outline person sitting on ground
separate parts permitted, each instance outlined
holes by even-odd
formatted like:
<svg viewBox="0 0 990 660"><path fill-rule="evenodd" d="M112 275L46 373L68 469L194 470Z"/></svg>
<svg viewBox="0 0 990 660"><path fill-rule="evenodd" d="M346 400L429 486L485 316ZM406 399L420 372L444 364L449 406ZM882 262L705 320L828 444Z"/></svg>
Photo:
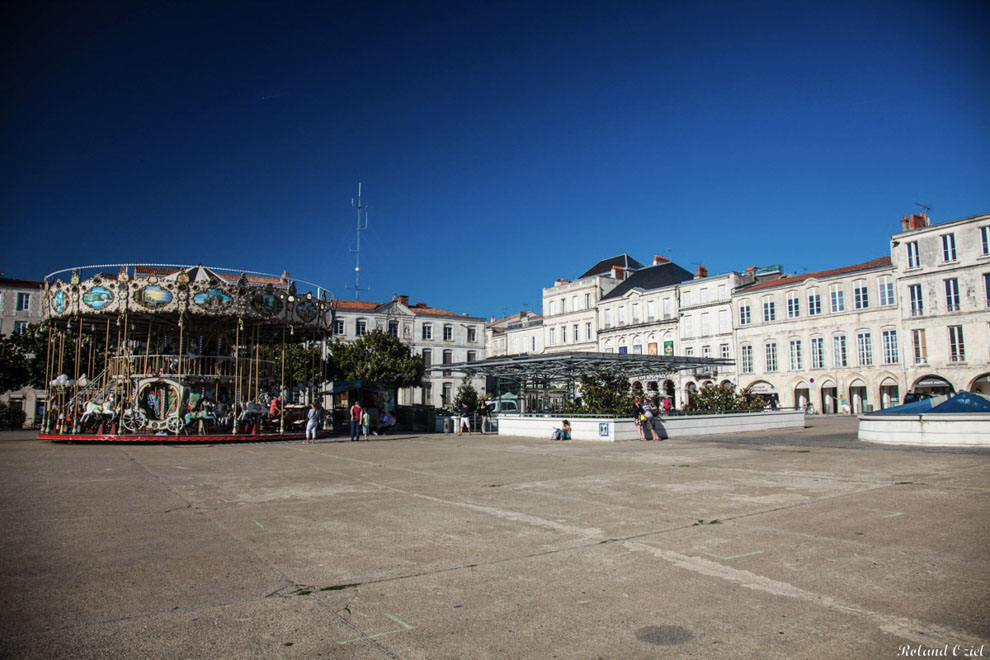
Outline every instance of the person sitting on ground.
<svg viewBox="0 0 990 660"><path fill-rule="evenodd" d="M562 422L561 428L555 428L552 437L553 440L571 440L571 426L565 418Z"/></svg>

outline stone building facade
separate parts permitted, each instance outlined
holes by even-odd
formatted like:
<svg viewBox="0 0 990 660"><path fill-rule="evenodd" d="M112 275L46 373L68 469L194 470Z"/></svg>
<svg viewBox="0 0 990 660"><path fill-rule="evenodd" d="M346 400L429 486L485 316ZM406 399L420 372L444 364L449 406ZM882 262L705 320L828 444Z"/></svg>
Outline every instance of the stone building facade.
<svg viewBox="0 0 990 660"><path fill-rule="evenodd" d="M41 321L43 314L43 304L44 282L0 277L0 334L6 336L20 331L33 323ZM44 412L45 400L45 391L28 387L3 394L0 399L6 403L12 401L22 406L26 416L25 426L30 427L40 422Z"/></svg>
<svg viewBox="0 0 990 660"><path fill-rule="evenodd" d="M395 296L392 300L384 303L357 301L339 301L332 333L335 339L350 342L375 328L382 328L408 345L414 353L422 356L427 367L437 365L480 360L486 357L485 319L433 308L423 303L410 304L408 296ZM452 404L464 374L451 371L427 371L420 386L400 389L396 403L400 405L420 404L441 407ZM471 383L482 396L485 392L485 378L473 378Z"/></svg>
<svg viewBox="0 0 990 660"><path fill-rule="evenodd" d="M887 254L866 262L798 275L786 275L779 267L711 275L702 267L693 275L657 256L646 268L627 254L603 260L572 282L562 278L543 290L545 351L590 351L668 354L734 358L736 367L710 373L683 372L662 381L660 392L672 394L679 408L692 391L709 383L749 387L764 395L775 395L781 406L809 407L817 412L854 414L898 405L906 394L935 394L966 390L990 396L990 213L933 225L924 213L903 217L900 231L891 236ZM664 271L671 279L657 278Z"/></svg>

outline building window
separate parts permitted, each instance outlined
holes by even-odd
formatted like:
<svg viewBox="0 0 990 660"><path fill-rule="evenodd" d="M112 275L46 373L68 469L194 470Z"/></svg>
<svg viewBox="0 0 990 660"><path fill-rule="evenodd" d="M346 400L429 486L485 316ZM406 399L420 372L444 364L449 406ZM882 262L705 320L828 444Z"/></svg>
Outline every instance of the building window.
<svg viewBox="0 0 990 660"><path fill-rule="evenodd" d="M833 339L834 363L834 367L844 367L848 366L847 346L845 335L836 335Z"/></svg>
<svg viewBox="0 0 990 660"><path fill-rule="evenodd" d="M449 324L445 324L443 327L443 341L452 341L453 337L453 326Z"/></svg>
<svg viewBox="0 0 990 660"><path fill-rule="evenodd" d="M916 364L923 364L927 363L927 354L926 335L924 329L916 329L912 331L912 337L914 349L914 360Z"/></svg>
<svg viewBox="0 0 990 660"><path fill-rule="evenodd" d="M471 343L475 343L477 340L477 328L473 326L467 328L467 342Z"/></svg>
<svg viewBox="0 0 990 660"><path fill-rule="evenodd" d="M868 294L868 288L865 280L858 280L853 283L854 291L854 305L855 309L865 309L869 307Z"/></svg>
<svg viewBox="0 0 990 660"><path fill-rule="evenodd" d="M398 321L390 320L388 323L388 334L393 337L399 337L399 325Z"/></svg>
<svg viewBox="0 0 990 660"><path fill-rule="evenodd" d="M550 327L549 332L549 342L550 346L555 346L556 344L556 336L555 329Z"/></svg>
<svg viewBox="0 0 990 660"><path fill-rule="evenodd" d="M335 319L333 325L333 335L345 335L345 327L343 319Z"/></svg>
<svg viewBox="0 0 990 660"><path fill-rule="evenodd" d="M896 330L882 330L883 356L884 364L897 364L899 361L898 357L897 336Z"/></svg>
<svg viewBox="0 0 990 660"><path fill-rule="evenodd" d="M442 405L445 406L449 405L453 403L452 396L452 383L448 382L444 382L442 386Z"/></svg>
<svg viewBox="0 0 990 660"><path fill-rule="evenodd" d="M982 255L990 255L990 226L984 226L980 228L981 235L981 239Z"/></svg>
<svg viewBox="0 0 990 660"><path fill-rule="evenodd" d="M787 317L791 319L800 317L799 300L797 292L789 292L787 295Z"/></svg>
<svg viewBox="0 0 990 660"><path fill-rule="evenodd" d="M942 235L941 239L942 243L943 261L946 262L952 262L956 261L956 248L954 234L952 233Z"/></svg>
<svg viewBox="0 0 990 660"><path fill-rule="evenodd" d="M741 348L741 373L748 374L753 373L753 351L751 345L743 345Z"/></svg>
<svg viewBox="0 0 990 660"><path fill-rule="evenodd" d="M810 316L821 315L821 298L818 288L809 290L808 296L808 313Z"/></svg>
<svg viewBox="0 0 990 660"><path fill-rule="evenodd" d="M857 333L857 351L859 363L860 366L868 366L872 365L872 354L871 333Z"/></svg>
<svg viewBox="0 0 990 660"><path fill-rule="evenodd" d="M561 343L562 345L567 343L567 326L562 326L561 329Z"/></svg>
<svg viewBox="0 0 990 660"><path fill-rule="evenodd" d="M619 306L617 311L617 315L616 322L617 320L617 325L621 326L627 323L625 306Z"/></svg>
<svg viewBox="0 0 990 660"><path fill-rule="evenodd" d="M442 358L442 365L449 365L453 363L452 356L452 350L448 349L443 351ZM444 370L443 373L444 376L450 376L452 372L449 370Z"/></svg>
<svg viewBox="0 0 990 660"><path fill-rule="evenodd" d="M424 367L428 369L432 366L432 349L422 349L422 356L424 364Z"/></svg>
<svg viewBox="0 0 990 660"><path fill-rule="evenodd" d="M467 351L467 360L466 360L468 363L475 362L477 358L477 354L476 351L470 350L471 351Z"/></svg>
<svg viewBox="0 0 990 660"><path fill-rule="evenodd" d="M359 337L365 335L367 327L367 323L366 319L357 319L355 327L355 335Z"/></svg>
<svg viewBox="0 0 990 660"><path fill-rule="evenodd" d="M831 312L835 313L844 311L844 293L840 284L834 284L830 286L830 292Z"/></svg>
<svg viewBox="0 0 990 660"><path fill-rule="evenodd" d="M985 295L987 306L990 307L990 273L986 273L983 275L984 283Z"/></svg>
<svg viewBox="0 0 990 660"><path fill-rule="evenodd" d="M632 319L632 323L639 323L640 319L639 308L639 303L633 303L631 306Z"/></svg>
<svg viewBox="0 0 990 660"><path fill-rule="evenodd" d="M765 297L762 304L763 308L763 322L770 322L775 320L775 304L771 297Z"/></svg>
<svg viewBox="0 0 990 660"><path fill-rule="evenodd" d="M923 309L922 288L920 284L913 284L908 287L911 309L911 316L921 316L923 313Z"/></svg>
<svg viewBox="0 0 990 660"><path fill-rule="evenodd" d="M424 405L432 405L432 384L428 382L423 384L422 393L422 398L421 403Z"/></svg>
<svg viewBox="0 0 990 660"><path fill-rule="evenodd" d="M950 362L961 362L965 361L965 350L963 334L963 329L961 325L948 327L949 338Z"/></svg>
<svg viewBox="0 0 990 660"><path fill-rule="evenodd" d="M918 245L917 241L915 241L906 243L907 263L907 268L916 268L920 266L920 261Z"/></svg>
<svg viewBox="0 0 990 660"><path fill-rule="evenodd" d="M708 312L703 312L700 316L700 332L701 336L707 336L711 334L711 314Z"/></svg>
<svg viewBox="0 0 990 660"><path fill-rule="evenodd" d="M944 281L945 287L946 309L948 312L959 311L960 307L960 303L958 281L956 278L951 278Z"/></svg>
<svg viewBox="0 0 990 660"><path fill-rule="evenodd" d="M648 320L654 320L656 311L656 300L647 300L647 314Z"/></svg>
<svg viewBox="0 0 990 660"><path fill-rule="evenodd" d="M571 306L572 312L577 311L579 310L578 301L579 300L577 295L573 295L575 296L572 296Z"/></svg>
<svg viewBox="0 0 990 660"><path fill-rule="evenodd" d="M30 323L28 321L18 320L14 320L13 334L20 334L26 331Z"/></svg>
<svg viewBox="0 0 990 660"><path fill-rule="evenodd" d="M702 357L705 358L711 358L711 347L708 345L706 345L702 347Z"/></svg>
<svg viewBox="0 0 990 660"><path fill-rule="evenodd" d="M790 340L790 369L795 371L803 369L802 358L801 343L800 339Z"/></svg>
<svg viewBox="0 0 990 660"><path fill-rule="evenodd" d="M824 352L824 341L823 337L811 337L811 349L812 369L821 369L825 367Z"/></svg>
<svg viewBox="0 0 990 660"><path fill-rule="evenodd" d="M585 323L586 337L586 341L591 341L592 339L592 326L591 322L587 322Z"/></svg>
<svg viewBox="0 0 990 660"><path fill-rule="evenodd" d="M591 294L586 292L585 297L585 309L590 309L591 307Z"/></svg>
<svg viewBox="0 0 990 660"><path fill-rule="evenodd" d="M730 348L729 344L720 344L720 358L725 359L730 359Z"/></svg>
<svg viewBox="0 0 990 660"><path fill-rule="evenodd" d="M532 337L531 338L531 351L534 352L536 351L536 337L534 336Z"/></svg>
<svg viewBox="0 0 990 660"><path fill-rule="evenodd" d="M767 372L777 372L777 346L776 342L767 342L765 345L766 369Z"/></svg>
<svg viewBox="0 0 990 660"><path fill-rule="evenodd" d="M894 285L891 276L885 276L878 278L879 304L882 306L887 306L894 305Z"/></svg>
<svg viewBox="0 0 990 660"><path fill-rule="evenodd" d="M432 324L428 323L424 323L422 327L422 340L432 340L433 336L432 329Z"/></svg>
<svg viewBox="0 0 990 660"><path fill-rule="evenodd" d="M562 314L566 313L566 298L561 298L560 301L560 313Z"/></svg>
<svg viewBox="0 0 990 660"><path fill-rule="evenodd" d="M611 308L606 308L604 311L604 324L605 328L610 328L612 325L612 313Z"/></svg>
<svg viewBox="0 0 990 660"><path fill-rule="evenodd" d="M552 300L548 302L548 309L547 316L551 316L555 314L555 307L554 300L553 302Z"/></svg>
<svg viewBox="0 0 990 660"><path fill-rule="evenodd" d="M748 300L744 300L740 302L739 312L740 316L739 318L739 322L741 326L747 325L751 323L751 314L750 305Z"/></svg>
<svg viewBox="0 0 990 660"><path fill-rule="evenodd" d="M965 361L965 350L963 334L963 329L961 325L948 327L949 336L950 362L960 362Z"/></svg>
<svg viewBox="0 0 990 660"><path fill-rule="evenodd" d="M573 342L576 343L580 341L579 338L579 326L576 324L572 326L572 330Z"/></svg>
<svg viewBox="0 0 990 660"><path fill-rule="evenodd" d="M30 301L31 293L19 292L18 291L16 301L16 311L28 311L30 308Z"/></svg>

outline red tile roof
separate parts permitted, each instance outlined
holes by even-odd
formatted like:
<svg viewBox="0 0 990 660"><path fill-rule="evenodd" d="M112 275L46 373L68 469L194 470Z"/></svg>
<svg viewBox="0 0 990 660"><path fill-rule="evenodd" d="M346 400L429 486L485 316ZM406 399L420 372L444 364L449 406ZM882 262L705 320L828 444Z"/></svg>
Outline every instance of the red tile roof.
<svg viewBox="0 0 990 660"><path fill-rule="evenodd" d="M377 308L382 303L359 301L343 301L337 300L337 310L351 310L355 311L362 310L371 310Z"/></svg>
<svg viewBox="0 0 990 660"><path fill-rule="evenodd" d="M869 270L891 266L891 259L888 255L864 263L804 274L785 277L780 279L766 281L750 286L739 289L746 292L763 289L790 285L814 278L820 279L860 271Z"/></svg>

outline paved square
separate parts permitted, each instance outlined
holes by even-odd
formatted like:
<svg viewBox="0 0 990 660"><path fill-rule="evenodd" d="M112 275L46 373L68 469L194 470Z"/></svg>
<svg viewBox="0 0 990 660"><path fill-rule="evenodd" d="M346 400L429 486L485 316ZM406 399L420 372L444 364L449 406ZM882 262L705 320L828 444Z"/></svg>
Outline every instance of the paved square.
<svg viewBox="0 0 990 660"><path fill-rule="evenodd" d="M933 649L990 657L990 450L926 450L872 446L855 440L855 419L811 417L807 429L644 443L557 442L492 436L421 435L307 445L285 442L203 446L61 445L40 441L25 433L0 434L2 657L280 657L401 658L909 657Z"/></svg>

